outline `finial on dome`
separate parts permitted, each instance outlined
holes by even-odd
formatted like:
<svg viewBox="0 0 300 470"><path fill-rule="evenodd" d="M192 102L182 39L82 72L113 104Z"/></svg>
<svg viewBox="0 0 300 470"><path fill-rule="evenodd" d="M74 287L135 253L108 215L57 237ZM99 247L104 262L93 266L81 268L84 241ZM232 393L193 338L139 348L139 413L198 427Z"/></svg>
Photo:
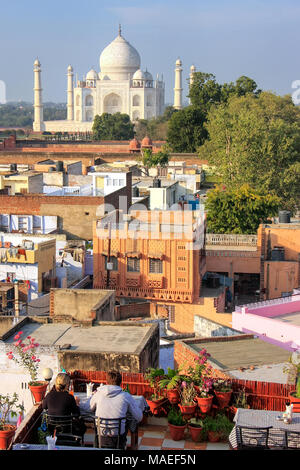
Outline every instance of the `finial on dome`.
<svg viewBox="0 0 300 470"><path fill-rule="evenodd" d="M120 37L121 35L121 24L119 24L119 32L118 33Z"/></svg>

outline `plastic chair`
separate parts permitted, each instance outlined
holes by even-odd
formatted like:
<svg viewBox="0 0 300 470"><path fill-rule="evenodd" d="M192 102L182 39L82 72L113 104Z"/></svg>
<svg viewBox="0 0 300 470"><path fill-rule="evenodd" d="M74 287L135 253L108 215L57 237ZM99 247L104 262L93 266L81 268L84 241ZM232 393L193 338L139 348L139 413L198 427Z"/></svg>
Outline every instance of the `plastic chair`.
<svg viewBox="0 0 300 470"><path fill-rule="evenodd" d="M95 447L114 449L124 449L126 445L126 431L125 434L125 440L124 438L124 434L125 433L121 434L121 428L123 423L126 430L126 417L116 418L107 418L95 417L95 438ZM106 437L112 438L109 444L105 444L102 438Z"/></svg>
<svg viewBox="0 0 300 470"><path fill-rule="evenodd" d="M238 450L268 450L268 443L269 431L273 426L267 427L258 427L236 426L238 446Z"/></svg>

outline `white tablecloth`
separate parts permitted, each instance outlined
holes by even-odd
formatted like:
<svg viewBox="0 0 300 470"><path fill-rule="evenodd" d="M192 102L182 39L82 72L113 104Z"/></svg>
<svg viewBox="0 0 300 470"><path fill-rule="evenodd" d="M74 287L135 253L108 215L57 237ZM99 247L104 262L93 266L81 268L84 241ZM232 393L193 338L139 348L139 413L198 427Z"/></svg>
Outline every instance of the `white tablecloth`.
<svg viewBox="0 0 300 470"><path fill-rule="evenodd" d="M293 413L292 423L290 424L285 423L276 419L277 416L282 416L283 412L262 410L245 409L239 408L233 420L236 426L261 427L272 427L269 432L269 437L271 444L273 442L283 446L285 436L284 431L287 430L300 432L300 413ZM229 437L229 442L233 448L237 448L239 437L236 431L236 427L232 431Z"/></svg>
<svg viewBox="0 0 300 470"><path fill-rule="evenodd" d="M93 417L95 416L94 411L91 411L90 407L90 403L91 397L87 397L86 393L82 392L75 392L74 396L79 398L80 399L79 406L81 414L84 418L89 416ZM148 404L143 396L132 395L132 397L135 401L137 405L143 413L148 407Z"/></svg>

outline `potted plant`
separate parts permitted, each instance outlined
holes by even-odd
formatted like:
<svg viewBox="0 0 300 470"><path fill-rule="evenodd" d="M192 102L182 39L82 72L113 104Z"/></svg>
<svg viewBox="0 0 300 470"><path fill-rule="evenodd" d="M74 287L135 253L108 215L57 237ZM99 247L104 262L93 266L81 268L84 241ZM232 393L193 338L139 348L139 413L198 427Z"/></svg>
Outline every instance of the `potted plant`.
<svg viewBox="0 0 300 470"><path fill-rule="evenodd" d="M221 413L219 413L216 417L218 425L219 439L220 441L224 441L227 442L230 434L233 428L234 428L234 424L225 414Z"/></svg>
<svg viewBox="0 0 300 470"><path fill-rule="evenodd" d="M23 413L24 409L23 405L18 404L18 396L15 392L12 397L9 394L5 395L0 395L0 449L5 451L9 447L15 433L16 429L16 425L10 424L8 421L10 417L15 417L19 413Z"/></svg>
<svg viewBox="0 0 300 470"><path fill-rule="evenodd" d="M180 375L180 369L176 370L177 369L172 369L168 366L168 373L159 381L159 385L161 389L166 389L167 395L167 397L171 404L175 404L179 403L180 399L180 389L179 389L181 381L185 378L184 377Z"/></svg>
<svg viewBox="0 0 300 470"><path fill-rule="evenodd" d="M214 382L213 386L215 395L219 404L220 409L221 408L225 408L229 404L232 394L232 388L231 383L227 380L222 379L218 379Z"/></svg>
<svg viewBox="0 0 300 470"><path fill-rule="evenodd" d="M164 375L164 370L160 369L150 368L145 375L145 378L149 383L153 389L152 395L148 398L146 400L150 408L150 410L153 415L157 415L161 409L161 405L165 402L165 397L160 394L159 389L159 382L160 378Z"/></svg>
<svg viewBox="0 0 300 470"><path fill-rule="evenodd" d="M198 442L200 441L200 437L202 433L203 428L203 424L202 420L198 420L197 418L191 418L188 424L188 428L191 435L191 437L194 442Z"/></svg>
<svg viewBox="0 0 300 470"><path fill-rule="evenodd" d="M247 396L245 391L245 387L244 387L238 391L236 395L235 399L231 407L231 410L234 415L236 414L238 408L245 408L249 409L251 407L250 406L247 402Z"/></svg>
<svg viewBox="0 0 300 470"><path fill-rule="evenodd" d="M193 416L196 410L197 406L197 405L194 400L195 400L197 394L193 383L188 383L184 380L181 385L180 391L180 395L181 401L178 405L182 413L186 418L191 417Z"/></svg>
<svg viewBox="0 0 300 470"><path fill-rule="evenodd" d="M207 415L203 420L203 430L205 435L206 435L209 442L218 442L220 438L220 434L218 422L217 417L212 417L214 416Z"/></svg>
<svg viewBox="0 0 300 470"><path fill-rule="evenodd" d="M212 404L213 396L210 392L212 388L213 381L210 377L211 371L211 367L208 363L208 359L210 355L204 347L195 360L195 365L189 367L188 372L195 386L197 393L196 399L201 412L203 413L207 413L210 411Z"/></svg>
<svg viewBox="0 0 300 470"><path fill-rule="evenodd" d="M17 356L11 351L7 354L9 359L14 361L28 371L32 380L28 384L35 401L35 403L41 402L46 392L48 385L48 381L38 381L37 377L40 359L35 356L36 348L40 345L37 343L35 343L35 339L29 336L23 341L21 338L24 332L21 331L14 337L15 341L13 344L13 347L17 355ZM27 343L24 341L28 340Z"/></svg>
<svg viewBox="0 0 300 470"><path fill-rule="evenodd" d="M204 414L209 413L209 410L210 412L212 406L213 396L210 392L212 389L213 381L211 378L207 377L203 377L201 385L200 385L198 390L198 394L196 398L200 411Z"/></svg>
<svg viewBox="0 0 300 470"><path fill-rule="evenodd" d="M294 352L291 356L288 361L288 365L283 369L285 373L289 373L289 380L294 380L296 383L296 387L295 391L289 393L288 399L293 403L293 412L300 412L300 353Z"/></svg>
<svg viewBox="0 0 300 470"><path fill-rule="evenodd" d="M181 411L177 410L173 407L172 407L168 414L168 424L171 437L174 441L183 440L184 438L186 423L182 415Z"/></svg>

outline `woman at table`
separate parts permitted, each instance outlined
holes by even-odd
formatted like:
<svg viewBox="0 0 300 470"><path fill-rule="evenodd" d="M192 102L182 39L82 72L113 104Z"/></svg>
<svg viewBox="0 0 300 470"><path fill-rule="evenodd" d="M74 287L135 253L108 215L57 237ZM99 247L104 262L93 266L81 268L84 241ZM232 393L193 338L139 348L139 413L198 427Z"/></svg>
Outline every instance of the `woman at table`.
<svg viewBox="0 0 300 470"><path fill-rule="evenodd" d="M59 373L56 378L54 387L51 390L44 398L42 404L43 409L47 410L49 415L54 416L74 416L73 429L73 433L81 436L85 433L86 427L83 421L80 417L80 410L74 397L74 396L69 393L70 379L69 375L65 373Z"/></svg>

